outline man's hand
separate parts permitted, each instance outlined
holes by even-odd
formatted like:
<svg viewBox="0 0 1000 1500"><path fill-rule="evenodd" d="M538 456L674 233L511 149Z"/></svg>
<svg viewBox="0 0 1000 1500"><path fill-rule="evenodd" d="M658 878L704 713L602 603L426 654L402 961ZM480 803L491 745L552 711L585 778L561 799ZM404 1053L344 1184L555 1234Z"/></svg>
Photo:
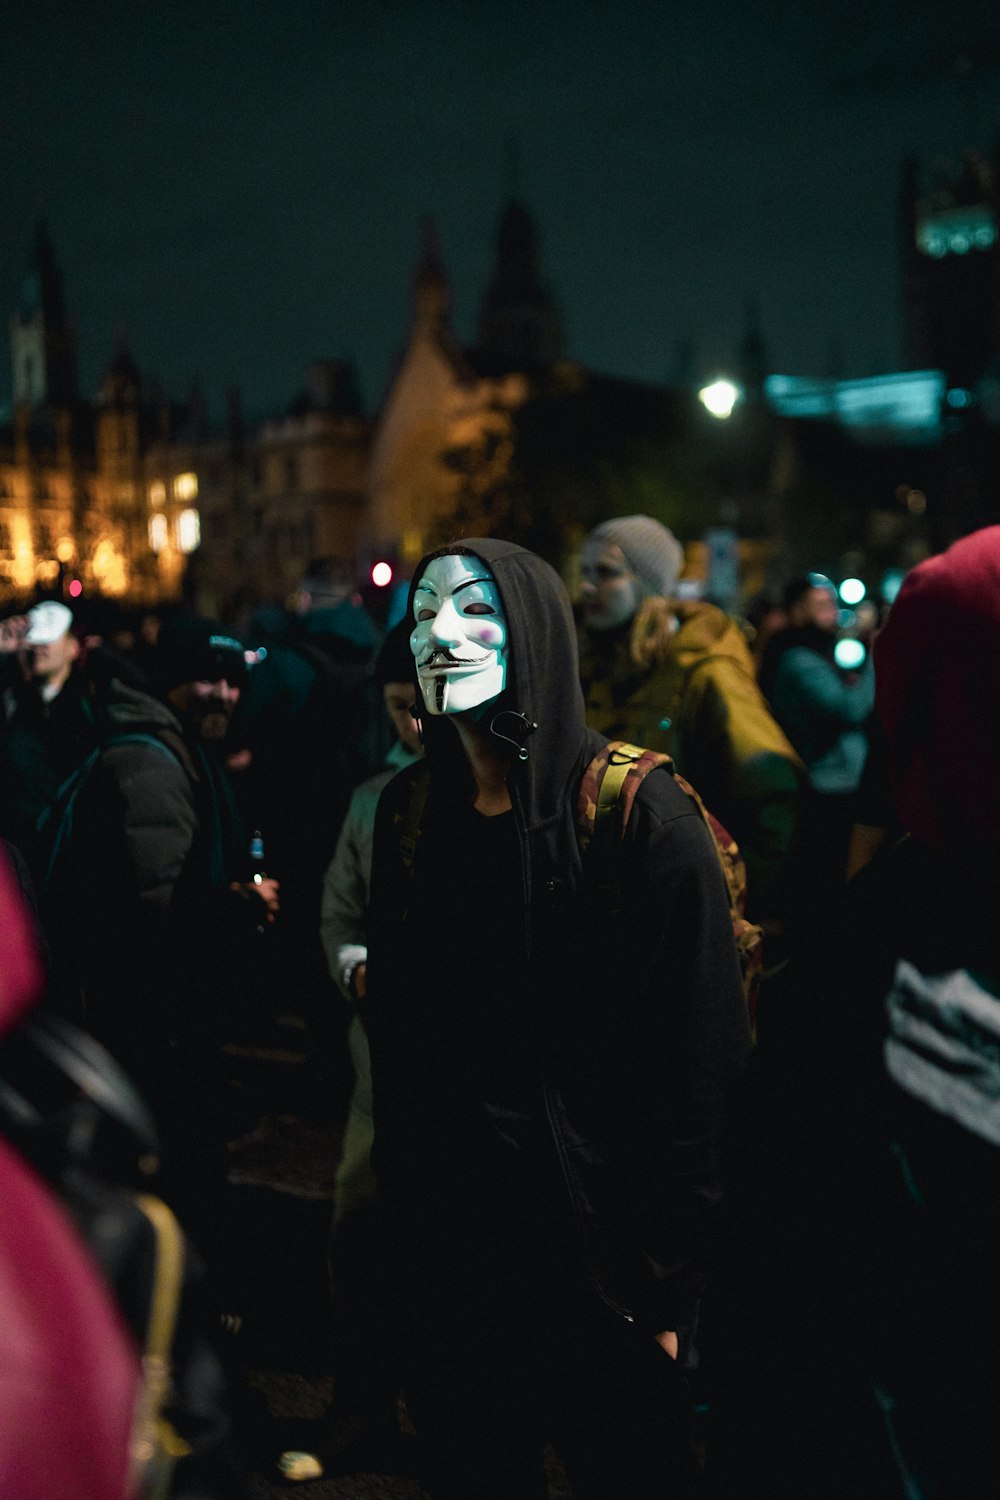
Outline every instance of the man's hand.
<svg viewBox="0 0 1000 1500"><path fill-rule="evenodd" d="M231 883L231 889L259 896L264 902L267 908L267 922L274 923L275 915L280 909L279 893L280 883L275 879L266 877L259 882Z"/></svg>
<svg viewBox="0 0 1000 1500"><path fill-rule="evenodd" d="M674 1331L665 1331L656 1335L656 1341L660 1346L672 1359L676 1360L678 1356L679 1346L677 1333Z"/></svg>
<svg viewBox="0 0 1000 1500"><path fill-rule="evenodd" d="M0 654L9 654L19 649L23 643L23 639L28 629L28 623L26 615L16 615L0 621Z"/></svg>

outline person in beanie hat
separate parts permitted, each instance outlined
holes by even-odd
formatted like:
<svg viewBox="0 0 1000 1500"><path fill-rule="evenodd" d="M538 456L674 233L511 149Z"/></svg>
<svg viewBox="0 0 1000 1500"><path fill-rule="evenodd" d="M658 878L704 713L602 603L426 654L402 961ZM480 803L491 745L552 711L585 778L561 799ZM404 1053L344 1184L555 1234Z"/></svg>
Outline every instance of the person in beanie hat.
<svg viewBox="0 0 1000 1500"><path fill-rule="evenodd" d="M794 838L801 771L797 755L774 719L758 687L750 651L738 623L710 602L678 600L676 591L684 551L671 531L652 516L634 515L611 519L594 528L584 540L580 560L580 669L589 725L609 737L668 753L738 843L747 864L747 915L775 930L780 924L786 867Z"/></svg>
<svg viewBox="0 0 1000 1500"><path fill-rule="evenodd" d="M245 677L243 649L215 620L184 619L164 625L152 668L156 694L114 678L106 690L97 745L78 786L64 845L44 897L60 999L122 1064L152 1109L164 1140L162 1194L209 1253L222 1175L221 1140L213 1139L221 1097L217 1074L225 1025L261 966L260 942L278 908L278 883L247 881L248 840L222 758L226 731Z"/></svg>

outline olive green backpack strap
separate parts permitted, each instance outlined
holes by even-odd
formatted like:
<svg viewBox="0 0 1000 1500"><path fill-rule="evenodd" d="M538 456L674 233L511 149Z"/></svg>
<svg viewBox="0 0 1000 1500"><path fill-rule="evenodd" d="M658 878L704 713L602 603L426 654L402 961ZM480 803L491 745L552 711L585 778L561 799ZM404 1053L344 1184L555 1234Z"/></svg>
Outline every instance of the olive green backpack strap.
<svg viewBox="0 0 1000 1500"><path fill-rule="evenodd" d="M408 872L412 871L418 842L422 829L422 820L428 797L430 782L430 772L426 764L422 764L415 774L411 785L409 802L406 811L401 818L401 827L399 843L400 856Z"/></svg>
<svg viewBox="0 0 1000 1500"><path fill-rule="evenodd" d="M131 1490L138 1500L167 1500L174 1463L192 1451L186 1441L179 1436L166 1414L172 1391L172 1352L181 1297L185 1259L185 1237L173 1213L162 1200L151 1195L137 1194L133 1200L152 1228L154 1242L151 1291L145 1345L141 1352L142 1370L140 1389L133 1421L131 1445Z"/></svg>
<svg viewBox="0 0 1000 1500"><path fill-rule="evenodd" d="M622 837L638 789L646 775L658 765L665 765L673 771L673 762L667 754L644 749L625 741L611 741L600 750L585 770L578 797L577 829L581 850L586 856L586 867L591 887L599 893L603 909L620 912L623 904L622 881Z"/></svg>

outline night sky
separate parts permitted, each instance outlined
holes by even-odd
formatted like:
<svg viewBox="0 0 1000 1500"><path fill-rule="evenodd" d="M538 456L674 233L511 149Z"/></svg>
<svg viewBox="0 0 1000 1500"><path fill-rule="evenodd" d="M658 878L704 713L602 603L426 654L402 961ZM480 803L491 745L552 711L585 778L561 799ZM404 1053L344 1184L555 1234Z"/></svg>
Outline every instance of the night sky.
<svg viewBox="0 0 1000 1500"><path fill-rule="evenodd" d="M409 282L422 214L434 214L454 288L457 333L471 340L506 187L510 139L518 141L518 192L537 217L545 275L559 302L572 356L600 371L659 382L674 371L679 343L690 339L705 373L727 366L742 331L747 298L757 299L773 371L823 373L836 344L848 374L867 374L901 359L896 220L900 160L909 151L954 158L969 143L989 148L1000 124L1000 22L970 0L940 5L879 0L794 5L775 0L712 0L691 8L668 0L546 0L489 6L478 0L330 0L31 3L5 8L0 304L13 309L38 212L48 220L79 339L82 390L92 393L122 324L139 367L179 398L198 377L218 419L225 385L239 383L250 415L280 410L300 387L306 363L321 356L354 358L367 405L376 405L407 327ZM963 81L953 60L966 51L975 65ZM1 368L0 402L10 396L9 370Z"/></svg>

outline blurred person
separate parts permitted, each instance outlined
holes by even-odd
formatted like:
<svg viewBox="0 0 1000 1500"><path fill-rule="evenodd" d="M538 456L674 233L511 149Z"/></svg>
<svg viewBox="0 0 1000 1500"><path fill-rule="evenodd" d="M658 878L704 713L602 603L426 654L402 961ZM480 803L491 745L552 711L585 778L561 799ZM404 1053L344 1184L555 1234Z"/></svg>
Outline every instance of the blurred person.
<svg viewBox="0 0 1000 1500"><path fill-rule="evenodd" d="M889 837L848 889L835 944L823 936L797 962L785 1029L762 1042L753 1061L749 1107L738 1132L741 1157L732 1174L741 1185L730 1230L736 1291L729 1327L735 1378L722 1406L720 1494L739 1500L906 1496L913 1500L988 1500L1000 1490L1000 1446L994 1403L1000 1383L1000 1293L995 1272L1000 1250L1000 923L1000 526L965 537L911 570L874 645L875 696L900 837Z"/></svg>
<svg viewBox="0 0 1000 1500"><path fill-rule="evenodd" d="M366 996L368 905L376 809L381 792L397 773L423 755L419 727L414 715L413 659L409 644L410 622L403 619L387 636L376 659L375 678L396 736L383 769L355 789L324 884L320 933L333 979L354 1011L348 1035L354 1082L335 1180L333 1233L331 1243L331 1275L339 1344L334 1356L338 1415L355 1419L348 1424L349 1435L355 1437L364 1422L383 1418L392 1407L398 1386L387 1373L387 1356L378 1300L371 1223L376 1182L370 1161L373 1137L371 1064L366 1033L357 1011Z"/></svg>
<svg viewBox="0 0 1000 1500"><path fill-rule="evenodd" d="M0 1191L5 1212L0 1217L0 1359L3 1417L0 1423L0 1471L4 1493L20 1500L49 1500L55 1496L75 1496L82 1500L127 1500L134 1492L130 1483L133 1418L141 1381L140 1358L111 1294L65 1210L43 1178L3 1131L0 1135ZM32 938L31 924L4 850L0 849L0 1035L6 1041L39 997L44 975ZM0 1073L0 1117L3 1121L8 1094Z"/></svg>
<svg viewBox="0 0 1000 1500"><path fill-rule="evenodd" d="M380 768L391 740L384 711L373 681L373 665L381 634L354 594L354 569L341 558L315 558L306 570L295 593L295 608L262 639L247 637L247 646L265 645L265 657L250 673L246 692L234 720L234 735L251 756L240 779L239 796L264 836L269 867L282 877L282 925L277 937L290 1008L306 1021L308 1058L315 1105L325 1112L342 1102L351 1085L342 1021L319 936L323 882L355 786Z"/></svg>
<svg viewBox="0 0 1000 1500"><path fill-rule="evenodd" d="M807 782L801 808L795 890L809 901L810 912L798 904L798 920L807 922L838 898L844 883L855 798L869 749L865 726L874 705L874 674L869 650L859 671L843 671L834 658L839 626L839 608L835 586L823 575L808 572L789 580L783 595L788 627L771 637L761 667L761 686L776 716L805 765Z"/></svg>
<svg viewBox="0 0 1000 1500"><path fill-rule="evenodd" d="M761 696L750 651L737 622L711 603L676 598L684 552L670 530L649 516L620 517L597 526L584 541L581 554L581 674L588 724L607 736L668 753L738 843L747 865L747 916L773 930L780 924L787 861L793 843L801 768L796 754Z"/></svg>
<svg viewBox="0 0 1000 1500"><path fill-rule="evenodd" d="M222 1096L217 1084L222 1039L253 984L260 957L260 933L279 907L277 882L244 880L248 841L222 761L225 736L245 678L243 648L214 621L179 617L163 627L157 644L156 693L116 680L108 689L98 746L82 771L70 806L62 810L67 832L43 895L53 950L57 1003L79 1015L88 1030L107 1046L148 1100L164 1137L165 1196L210 1249L212 1198L218 1187Z"/></svg>
<svg viewBox="0 0 1000 1500"><path fill-rule="evenodd" d="M692 1496L697 1482L686 1379L719 1191L716 1151L728 1092L747 1052L748 1027L726 893L711 839L693 805L663 766L640 781L622 844L622 910L610 912L580 850L577 821L582 778L604 738L586 727L570 604L558 576L540 558L507 542L476 540L432 552L416 569L408 607L426 757L390 780L379 801L373 851L365 1016L371 1041L377 1174L389 1321L397 1336L407 1408L429 1456L428 1487L438 1500L545 1497L542 1445L554 1443L578 1500Z"/></svg>
<svg viewBox="0 0 1000 1500"><path fill-rule="evenodd" d="M0 832L19 847L31 865L35 864L37 821L81 757L94 715L84 675L79 666L80 644L74 632L73 612L61 603L50 599L31 608L24 617L8 620L0 637L2 663L4 724L0 742Z"/></svg>

